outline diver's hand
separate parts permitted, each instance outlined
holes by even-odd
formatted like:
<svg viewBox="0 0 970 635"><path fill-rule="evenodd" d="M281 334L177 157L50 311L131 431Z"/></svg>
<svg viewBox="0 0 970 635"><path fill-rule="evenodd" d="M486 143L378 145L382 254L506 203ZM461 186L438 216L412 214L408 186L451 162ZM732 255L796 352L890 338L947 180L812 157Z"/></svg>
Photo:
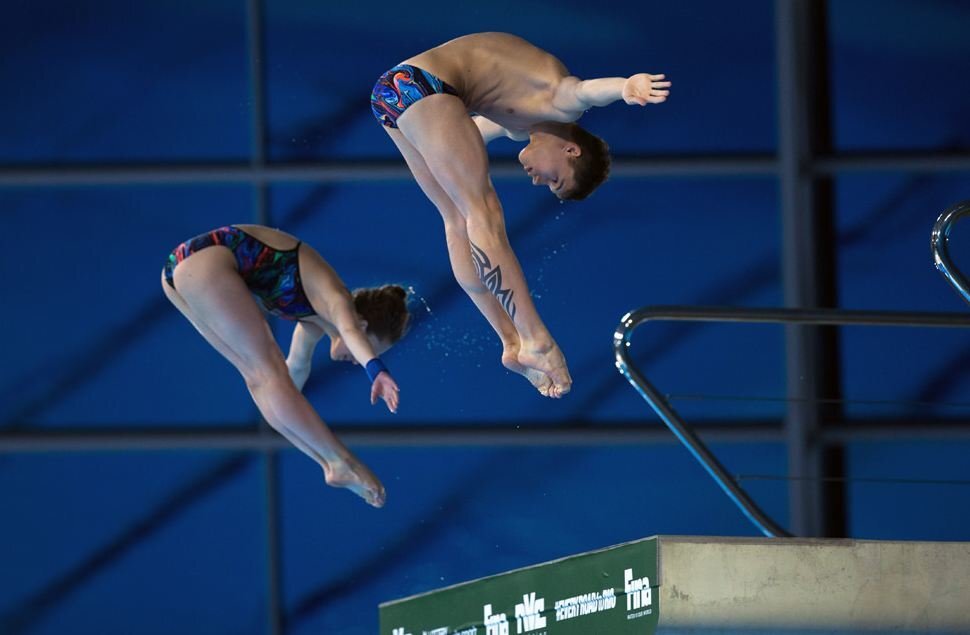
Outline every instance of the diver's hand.
<svg viewBox="0 0 970 635"><path fill-rule="evenodd" d="M374 380L372 384L370 401L372 405L376 404L378 397L384 400L390 412L396 413L399 402L399 388L394 380L387 371L381 371Z"/></svg>
<svg viewBox="0 0 970 635"><path fill-rule="evenodd" d="M624 84L622 92L622 97L627 104L644 106L649 103L658 104L666 101L671 83L665 80L665 74L653 75L646 73L642 73L629 77Z"/></svg>

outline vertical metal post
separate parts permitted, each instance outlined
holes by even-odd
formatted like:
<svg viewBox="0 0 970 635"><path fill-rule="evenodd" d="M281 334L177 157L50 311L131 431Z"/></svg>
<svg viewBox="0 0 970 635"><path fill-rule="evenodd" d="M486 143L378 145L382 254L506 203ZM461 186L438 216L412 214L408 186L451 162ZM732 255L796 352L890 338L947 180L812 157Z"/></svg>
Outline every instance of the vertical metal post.
<svg viewBox="0 0 970 635"><path fill-rule="evenodd" d="M267 626L269 635L282 635L285 629L283 617L281 584L279 476L278 457L274 449L263 450L266 536L266 564L267 568L266 599ZM251 138L250 165L254 168L263 168L266 163L266 126L264 52L264 20L262 0L247 0L247 34L249 65L251 107L250 132ZM253 185L253 215L255 224L269 224L268 186L263 180ZM272 434L271 430L263 423L258 423L263 434Z"/></svg>
<svg viewBox="0 0 970 635"><path fill-rule="evenodd" d="M262 0L247 0L247 21L251 107L250 130L251 139L250 164L253 168L263 168L266 164L266 99L264 58L264 20ZM266 182L261 180L254 187L254 223L264 224L269 223L268 195Z"/></svg>
<svg viewBox="0 0 970 635"><path fill-rule="evenodd" d="M279 477L278 456L275 450L264 450L262 454L264 459L265 509L266 519L267 570L266 603L268 632L272 635L282 635L285 631L283 613L280 552L281 548L280 528Z"/></svg>
<svg viewBox="0 0 970 635"><path fill-rule="evenodd" d="M806 20L810 0L775 0L778 95L778 132L782 226L782 259L785 306L789 308L815 308L818 295L815 256L818 241L813 215L815 205L812 178L808 170L811 158L808 123L811 115L808 91L808 37ZM820 414L814 400L818 395L819 358L818 331L815 327L787 326L786 333L787 396L790 400L786 420L789 467L789 474L797 478L790 481L790 530L798 536L817 536L821 534L823 512L819 479L822 475L821 450L818 433Z"/></svg>
<svg viewBox="0 0 970 635"><path fill-rule="evenodd" d="M835 149L832 116L830 49L828 31L828 2L815 1L808 4L805 19L809 42L804 55L811 60L808 82L808 96L811 109L808 125L809 166L814 201L816 301L819 308L839 308L838 278L839 241L834 176L816 174L813 168L816 157L834 155ZM819 520L820 537L846 537L848 533L847 512L847 487L843 478L847 476L845 453L842 445L835 443L821 444L818 433L814 442L819 445L820 476L833 479L818 485L822 514ZM819 358L816 397L829 400L817 407L821 424L840 422L844 419L842 381L841 330L833 326L825 326L818 329Z"/></svg>

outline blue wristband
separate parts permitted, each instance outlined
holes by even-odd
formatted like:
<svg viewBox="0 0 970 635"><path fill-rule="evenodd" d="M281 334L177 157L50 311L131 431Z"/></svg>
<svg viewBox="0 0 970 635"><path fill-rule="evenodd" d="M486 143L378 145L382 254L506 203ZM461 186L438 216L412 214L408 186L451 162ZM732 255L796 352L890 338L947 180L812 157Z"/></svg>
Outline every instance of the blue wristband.
<svg viewBox="0 0 970 635"><path fill-rule="evenodd" d="M365 369L370 380L373 384L380 372L388 372L387 368L381 360L375 357L366 364Z"/></svg>

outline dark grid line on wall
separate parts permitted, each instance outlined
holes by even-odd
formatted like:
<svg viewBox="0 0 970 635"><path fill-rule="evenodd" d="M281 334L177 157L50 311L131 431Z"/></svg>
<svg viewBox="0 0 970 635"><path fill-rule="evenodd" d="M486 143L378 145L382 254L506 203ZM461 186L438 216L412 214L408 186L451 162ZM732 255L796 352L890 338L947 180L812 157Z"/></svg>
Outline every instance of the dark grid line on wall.
<svg viewBox="0 0 970 635"><path fill-rule="evenodd" d="M267 627L270 635L281 635L285 632L282 591L282 565L280 537L281 512L278 449L267 446L261 450L263 458L263 498L265 506L266 584L266 607ZM250 168L257 171L266 169L266 140L268 135L266 117L266 85L264 40L265 32L265 14L262 0L247 0L247 38L248 70L251 101L250 118ZM264 181L252 182L254 224L265 225L270 223L268 183ZM265 421L260 421L258 434L263 437L275 436Z"/></svg>

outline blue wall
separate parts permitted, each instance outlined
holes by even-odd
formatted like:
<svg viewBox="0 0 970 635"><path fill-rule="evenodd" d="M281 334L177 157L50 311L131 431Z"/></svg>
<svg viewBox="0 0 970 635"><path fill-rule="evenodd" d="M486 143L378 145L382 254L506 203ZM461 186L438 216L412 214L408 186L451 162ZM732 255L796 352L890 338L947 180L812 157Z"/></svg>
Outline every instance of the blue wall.
<svg viewBox="0 0 970 635"><path fill-rule="evenodd" d="M387 358L403 390L397 417L367 404L367 384L359 369L331 364L322 350L306 392L325 420L336 426L562 423L659 425L612 367L611 334L623 312L647 304L781 305L778 182L770 177L617 178L584 203L562 205L524 179L497 179L511 237L542 315L567 356L576 385L563 401L544 400L499 365L500 349L491 331L451 278L439 217L413 183L287 184L270 187L271 222L315 245L352 287L393 280L414 286L431 310L418 305L415 329ZM377 602L540 561L657 533L747 535L755 533L684 450L672 444L647 447L495 449L429 448L362 449L360 454L388 486L388 506L374 511L347 493L325 487L318 468L295 450L281 454L283 578L289 633L374 633ZM669 103L644 110L617 105L588 113L583 123L609 141L618 157L774 152L777 146L773 3L769 0L654 2L499 1L475 7L417 0L405 6L273 0L266 8L268 152L272 162L401 159L370 113L366 98L375 78L393 63L452 37L472 31L510 30L555 53L580 77L664 71L675 82ZM161 261L177 242L217 225L254 219L253 197L248 185L186 185L0 188L4 363L0 367L0 430L253 426L259 417L239 377L166 302L157 285ZM0 455L0 624L23 633L264 633L265 539L261 455L171 452ZM0 165L247 161L251 145L245 2L234 0L152 3L12 0L0 22ZM838 151L969 150L970 5L952 0L830 2L828 34L834 139ZM966 308L932 267L927 238L939 211L970 193L970 174L857 173L835 178L839 304L842 308L959 311ZM783 416L783 332L772 326L657 326L638 332L635 355L688 419L740 423ZM843 391L850 417L967 418L970 335L960 332L847 328L842 331ZM966 485L858 481L848 485L849 533L861 538L966 540L970 491ZM871 443L846 447L850 479L968 480L967 442ZM714 446L732 473L783 476L788 471L783 445ZM748 480L743 483L771 516L787 519L785 481ZM520 146L503 140L490 147L493 157L511 158ZM956 258L965 263L968 250L956 231Z"/></svg>

